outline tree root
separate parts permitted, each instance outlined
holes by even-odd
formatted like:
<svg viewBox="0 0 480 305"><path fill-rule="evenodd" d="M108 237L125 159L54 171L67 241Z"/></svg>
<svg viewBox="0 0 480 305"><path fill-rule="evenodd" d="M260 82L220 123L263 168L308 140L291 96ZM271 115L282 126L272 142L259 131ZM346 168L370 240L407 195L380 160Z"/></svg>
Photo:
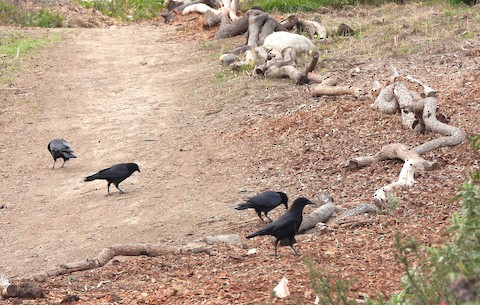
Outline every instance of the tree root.
<svg viewBox="0 0 480 305"><path fill-rule="evenodd" d="M423 91L422 95L408 89L406 85L398 80L404 79L395 68L391 68L391 76L388 84L380 90L381 86L376 81L373 92L379 92L371 108L388 114L401 113L403 126L417 133L434 132L444 136L411 148L401 143L396 143L385 146L375 156L367 156L350 159L347 166L351 169L357 169L382 160L393 159L400 159L405 162L397 180L377 190L374 195L374 202L380 206L387 200L387 194L400 187L412 187L415 182L415 173L437 168L438 164L424 159L420 156L428 152L439 148L458 145L466 139L466 133L460 129L438 120L437 108L436 91L420 81L410 76L404 78L422 87Z"/></svg>

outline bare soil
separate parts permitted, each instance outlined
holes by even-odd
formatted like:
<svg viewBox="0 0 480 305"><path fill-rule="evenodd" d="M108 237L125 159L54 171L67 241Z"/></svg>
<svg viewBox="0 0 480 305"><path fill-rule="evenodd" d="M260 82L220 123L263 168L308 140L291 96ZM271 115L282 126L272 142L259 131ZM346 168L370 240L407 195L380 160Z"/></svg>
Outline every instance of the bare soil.
<svg viewBox="0 0 480 305"><path fill-rule="evenodd" d="M322 192L331 195L338 204L345 208L368 202L376 189L396 179L402 163L389 161L351 172L344 167L348 158L375 153L383 145L395 142L417 145L437 136L432 134L414 135L400 127L400 118L373 112L369 107L371 101L358 101L349 96L312 98L307 86L296 86L289 80L265 80L245 75L218 83L219 76L225 75L217 61L222 50L243 43L242 37L218 42L210 40L212 32L202 32L198 18L185 18L172 25L150 23L89 29L79 28L51 30L31 29L26 31L60 37L60 42L48 46L28 60L15 77L13 87L1 89L0 124L1 177L0 212L0 274L16 279L69 262L91 259L107 245L129 243L151 243L180 246L208 235L236 233L242 236L262 225L254 213L233 210L233 206L253 194L270 189L283 190L293 199L300 195L316 200ZM398 204L385 214L369 216L370 223L356 228L334 226L330 233L299 238L300 258L293 256L290 248L280 248L280 258L272 258L273 246L266 238L243 240L241 245L216 245L203 253L177 253L160 257L118 258L102 268L53 278L38 283L47 293L47 298L26 303L58 303L68 295L75 294L86 304L124 303L133 304L265 303L271 300L270 291L283 275L289 279L292 296L276 303L312 303L315 297L306 274L304 259L311 259L320 270L341 279L357 279L350 291L357 298L379 293L388 297L399 288L402 270L393 257L392 243L397 234L415 237L429 245L438 245L448 238L443 232L458 204L447 201L472 168L478 167L478 159L466 141L461 145L428 153L425 158L439 162L440 169L422 174L413 189L397 191ZM472 134L480 133L479 61L476 53L480 47L478 36L468 48L454 52L398 57L386 61L345 58L323 63L322 69L350 84L368 89L372 79L387 80L389 65L394 65L403 73L416 75L439 91L439 108L450 117L450 123ZM110 197L104 181L83 182L83 177L119 162L137 162L141 170L121 184L123 195L113 188ZM67 139L79 157L66 163L64 168L51 169L53 161L47 150L47 143L56 136ZM259 248L258 255L246 256L246 248ZM271 215L276 217L284 211L277 210Z"/></svg>

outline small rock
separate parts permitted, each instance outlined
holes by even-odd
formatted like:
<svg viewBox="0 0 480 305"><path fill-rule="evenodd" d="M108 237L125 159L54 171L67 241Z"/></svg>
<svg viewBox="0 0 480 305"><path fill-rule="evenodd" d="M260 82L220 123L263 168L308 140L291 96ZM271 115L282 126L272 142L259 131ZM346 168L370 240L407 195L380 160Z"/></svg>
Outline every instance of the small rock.
<svg viewBox="0 0 480 305"><path fill-rule="evenodd" d="M251 248L253 249L249 249L247 252L247 255L254 255L258 253L258 252L256 248Z"/></svg>

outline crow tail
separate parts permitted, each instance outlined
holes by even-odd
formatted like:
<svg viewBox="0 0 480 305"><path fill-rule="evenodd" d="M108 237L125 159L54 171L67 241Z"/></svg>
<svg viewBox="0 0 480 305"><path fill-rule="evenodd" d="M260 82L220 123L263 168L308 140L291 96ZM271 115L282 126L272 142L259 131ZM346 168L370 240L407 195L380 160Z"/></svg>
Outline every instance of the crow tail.
<svg viewBox="0 0 480 305"><path fill-rule="evenodd" d="M98 175L96 174L89 176L85 178L84 179L85 182L96 180L97 178L96 176Z"/></svg>
<svg viewBox="0 0 480 305"><path fill-rule="evenodd" d="M237 210L244 210L249 208L253 208L253 206L248 202L244 203L242 203L238 204L235 208Z"/></svg>
<svg viewBox="0 0 480 305"><path fill-rule="evenodd" d="M262 231L258 231L253 233L252 233L246 236L246 238L247 238L249 239L259 235L262 235Z"/></svg>
<svg viewBox="0 0 480 305"><path fill-rule="evenodd" d="M72 152L62 152L63 157L67 159L73 158L77 158L77 156Z"/></svg>

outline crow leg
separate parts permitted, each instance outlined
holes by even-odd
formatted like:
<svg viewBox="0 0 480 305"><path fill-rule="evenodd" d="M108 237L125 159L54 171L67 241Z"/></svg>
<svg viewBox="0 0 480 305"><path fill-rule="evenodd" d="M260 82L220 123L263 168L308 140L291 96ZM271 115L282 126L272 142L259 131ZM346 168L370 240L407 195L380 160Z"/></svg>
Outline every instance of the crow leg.
<svg viewBox="0 0 480 305"><path fill-rule="evenodd" d="M296 249L294 248L295 238L293 237L294 238L290 239L290 246L293 250L295 253L295 255L299 256L300 255Z"/></svg>
<svg viewBox="0 0 480 305"><path fill-rule="evenodd" d="M52 168L53 170L55 167L56 159L54 159L54 162Z"/></svg>
<svg viewBox="0 0 480 305"><path fill-rule="evenodd" d="M257 214L260 219L264 222L266 221L262 218L261 211L257 211Z"/></svg>
<svg viewBox="0 0 480 305"><path fill-rule="evenodd" d="M278 256L277 251L278 243L281 241L278 239L276 239L275 244L275 251L274 256L277 257Z"/></svg>
<svg viewBox="0 0 480 305"><path fill-rule="evenodd" d="M107 186L108 194L109 196L110 194L110 188L111 182L108 182L108 188Z"/></svg>
<svg viewBox="0 0 480 305"><path fill-rule="evenodd" d="M61 167L63 168L65 164L65 159L63 159L63 162Z"/></svg>
<svg viewBox="0 0 480 305"><path fill-rule="evenodd" d="M123 193L125 192L120 189L118 184L115 184L115 187L122 193Z"/></svg>
<svg viewBox="0 0 480 305"><path fill-rule="evenodd" d="M299 256L300 255L296 249L294 247L292 243L290 246L293 250L294 251L296 256Z"/></svg>
<svg viewBox="0 0 480 305"><path fill-rule="evenodd" d="M273 221L267 214L266 212L265 215L269 220L270 222L274 222Z"/></svg>

